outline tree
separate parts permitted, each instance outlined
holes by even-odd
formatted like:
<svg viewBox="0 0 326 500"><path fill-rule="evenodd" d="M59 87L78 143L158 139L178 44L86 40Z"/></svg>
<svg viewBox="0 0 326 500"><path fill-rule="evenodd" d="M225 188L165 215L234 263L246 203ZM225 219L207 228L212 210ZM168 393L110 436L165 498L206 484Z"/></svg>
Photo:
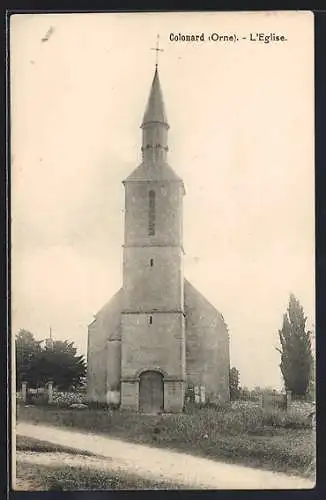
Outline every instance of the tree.
<svg viewBox="0 0 326 500"><path fill-rule="evenodd" d="M312 371L309 385L308 394L310 400L315 400L316 396L316 388L315 371L314 360L313 362Z"/></svg>
<svg viewBox="0 0 326 500"><path fill-rule="evenodd" d="M239 397L240 391L239 384L240 380L239 375L239 371L234 367L233 366L230 370L229 374L229 378L230 396L231 400L235 400Z"/></svg>
<svg viewBox="0 0 326 500"><path fill-rule="evenodd" d="M287 311L284 315L282 328L279 332L279 336L281 348L276 348L281 355L280 367L284 381L285 389L291 391L293 395L304 396L308 393L312 369L313 359L311 349L311 332L306 331L306 318L304 315L303 308L293 294L291 294Z"/></svg>
<svg viewBox="0 0 326 500"><path fill-rule="evenodd" d="M77 355L77 350L74 346L73 342L63 341L53 341L53 347L46 347L39 352L37 356L37 365L39 380L43 386L48 380L52 380L57 388L61 390L68 390L75 389L81 385L86 374L86 363L83 355Z"/></svg>
<svg viewBox="0 0 326 500"><path fill-rule="evenodd" d="M59 390L66 390L75 389L81 385L84 381L86 373L86 364L84 356L77 355L77 350L74 346L74 342L62 341L54 341L51 347L48 346L42 347L41 341L36 341L33 334L25 330L20 330L16 337L16 354L17 388L21 387L21 382L25 380L29 383L29 386L34 387L44 386L50 379Z"/></svg>
<svg viewBox="0 0 326 500"><path fill-rule="evenodd" d="M315 356L315 328L313 324L311 335L312 349L312 357L311 374L309 387L308 391L308 395L310 400L315 400L316 396L316 377Z"/></svg>
<svg viewBox="0 0 326 500"><path fill-rule="evenodd" d="M16 336L15 348L16 350L16 386L18 391L23 381L27 381L30 385L35 386L37 383L37 376L34 368L35 360L37 353L40 352L41 348L40 342L36 340L33 334L27 330L21 329Z"/></svg>

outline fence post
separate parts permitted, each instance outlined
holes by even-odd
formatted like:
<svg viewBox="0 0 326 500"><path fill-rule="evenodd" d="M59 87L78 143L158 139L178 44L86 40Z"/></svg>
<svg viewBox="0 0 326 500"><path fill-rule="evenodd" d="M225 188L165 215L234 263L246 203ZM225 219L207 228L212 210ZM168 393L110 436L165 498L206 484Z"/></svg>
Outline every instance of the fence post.
<svg viewBox="0 0 326 500"><path fill-rule="evenodd" d="M52 403L53 401L53 381L49 381L47 385L48 393L48 403Z"/></svg>
<svg viewBox="0 0 326 500"><path fill-rule="evenodd" d="M287 391L286 394L286 409L289 409L291 405L292 401L292 393L291 391Z"/></svg>
<svg viewBox="0 0 326 500"><path fill-rule="evenodd" d="M22 391L22 398L25 403L26 403L27 399L27 381L23 381L22 384L21 393Z"/></svg>
<svg viewBox="0 0 326 500"><path fill-rule="evenodd" d="M194 390L195 394L195 403L198 404L200 403L200 388L199 386L195 386Z"/></svg>
<svg viewBox="0 0 326 500"><path fill-rule="evenodd" d="M205 386L201 385L200 388L200 399L201 403L205 403Z"/></svg>

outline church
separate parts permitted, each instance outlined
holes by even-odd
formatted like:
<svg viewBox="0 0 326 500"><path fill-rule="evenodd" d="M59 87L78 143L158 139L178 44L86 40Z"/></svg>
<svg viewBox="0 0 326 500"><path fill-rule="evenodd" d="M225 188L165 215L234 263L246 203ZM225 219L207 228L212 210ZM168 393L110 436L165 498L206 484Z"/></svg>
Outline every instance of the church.
<svg viewBox="0 0 326 500"><path fill-rule="evenodd" d="M125 193L125 207L122 286L95 316L88 328L88 402L119 405L121 409L146 413L181 412L186 401L191 398L198 402L216 402L229 400L229 333L222 315L183 275L183 198L185 194L184 183L167 162L169 126L165 110L157 64L147 105L141 126L142 132L142 162L123 182Z"/></svg>

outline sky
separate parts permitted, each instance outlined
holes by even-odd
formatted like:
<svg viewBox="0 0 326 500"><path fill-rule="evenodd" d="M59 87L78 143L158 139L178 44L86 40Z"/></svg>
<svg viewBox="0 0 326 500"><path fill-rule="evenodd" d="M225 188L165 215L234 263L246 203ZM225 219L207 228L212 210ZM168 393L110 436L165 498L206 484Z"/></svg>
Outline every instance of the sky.
<svg viewBox="0 0 326 500"><path fill-rule="evenodd" d="M160 77L169 124L169 163L185 183L184 220L185 276L222 312L230 332L231 365L239 369L241 386L281 386L278 346L278 333L291 291L300 301L306 314L308 327L314 324L315 309L314 240L314 92L313 69L313 14L306 12L241 13L25 14L11 16L11 147L12 287L12 335L22 328L31 330L39 340L47 337L51 325L54 339L72 339L82 354L87 353L87 327L94 315L122 285L122 258L124 191L122 181L141 161L141 123L154 73L156 36L159 32L162 51L159 60ZM270 43L249 42L249 32L285 34L287 41ZM205 33L205 42L170 42L170 33ZM237 34L239 42L214 42L207 40L210 33Z"/></svg>

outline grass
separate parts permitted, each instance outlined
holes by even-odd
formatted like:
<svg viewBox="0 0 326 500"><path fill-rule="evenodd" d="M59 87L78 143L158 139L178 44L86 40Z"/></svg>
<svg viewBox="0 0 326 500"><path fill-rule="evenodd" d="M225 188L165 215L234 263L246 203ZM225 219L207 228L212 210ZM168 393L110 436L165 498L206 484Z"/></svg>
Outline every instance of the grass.
<svg viewBox="0 0 326 500"><path fill-rule="evenodd" d="M130 490L153 489L179 489L179 486L168 482L151 481L132 474L119 474L116 472L112 472L97 470L91 470L84 467L63 465L65 466L44 466L31 464L18 461L16 470L17 486L21 482L26 485L31 490L40 490L45 491L49 490L56 491L79 490ZM18 489L26 489L21 487Z"/></svg>
<svg viewBox="0 0 326 500"><path fill-rule="evenodd" d="M49 442L23 436L16 436L16 451L23 451L39 453L47 453L51 452L62 453L68 453L73 455L77 454L87 456L94 456L94 454L90 452L86 451L76 450L75 448L71 448L67 446L59 446L55 444Z"/></svg>
<svg viewBox="0 0 326 500"><path fill-rule="evenodd" d="M18 410L18 419L101 433L129 441L160 447L166 447L219 460L277 471L303 475L307 475L307 470L315 455L310 424L303 416L292 413L278 412L268 412L261 409L246 408L238 409L223 408L217 409L205 408L191 413L171 415L149 416L132 413L99 409L76 410L47 407L28 407L20 406Z"/></svg>

